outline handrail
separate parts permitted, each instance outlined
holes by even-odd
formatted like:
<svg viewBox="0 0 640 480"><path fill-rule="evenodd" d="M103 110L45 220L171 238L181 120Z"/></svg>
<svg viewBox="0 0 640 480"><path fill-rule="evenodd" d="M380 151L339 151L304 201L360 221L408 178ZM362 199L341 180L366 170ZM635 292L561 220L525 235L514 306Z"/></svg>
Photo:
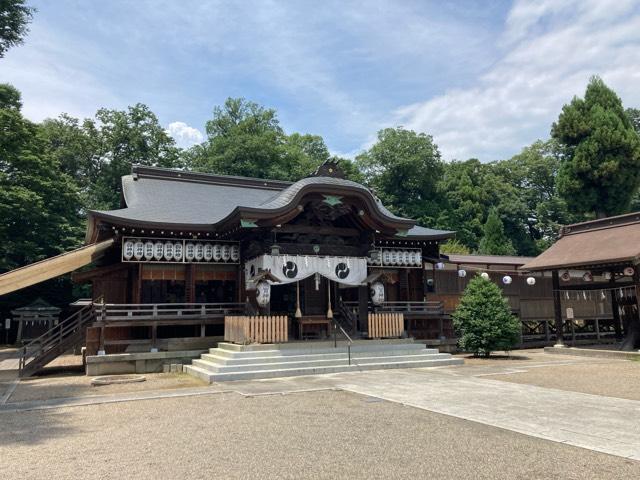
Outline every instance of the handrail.
<svg viewBox="0 0 640 480"><path fill-rule="evenodd" d="M86 322L94 316L86 313L93 312L94 304L92 302L65 319L35 339L32 340L21 348L18 368L20 376L27 365L28 360L34 361L40 356L45 354L71 337L71 335L82 328Z"/></svg>
<svg viewBox="0 0 640 480"><path fill-rule="evenodd" d="M348 341L347 345L348 355L348 364L351 365L351 345L353 344L353 340L342 327L335 319L332 319L332 323L334 324L334 348L337 348L337 337L336 332L337 328L339 328Z"/></svg>

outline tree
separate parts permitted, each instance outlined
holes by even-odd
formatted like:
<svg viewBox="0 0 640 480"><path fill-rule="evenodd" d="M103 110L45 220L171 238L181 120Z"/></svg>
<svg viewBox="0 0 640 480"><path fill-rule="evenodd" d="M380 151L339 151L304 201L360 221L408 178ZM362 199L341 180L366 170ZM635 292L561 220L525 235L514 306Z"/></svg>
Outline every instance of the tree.
<svg viewBox="0 0 640 480"><path fill-rule="evenodd" d="M483 228L483 236L480 242L478 252L482 254L493 255L511 255L515 254L515 250L509 238L505 235L504 226L496 209L492 207Z"/></svg>
<svg viewBox="0 0 640 480"><path fill-rule="evenodd" d="M63 114L59 118L42 122L43 134L48 150L56 159L63 171L74 178L83 196L85 208L102 209L111 209L120 207L121 185L121 177L130 173L133 164L171 168L182 168L180 152L174 141L159 123L157 117L146 105L136 104L125 111L101 109L97 112L94 119L86 119L82 122L76 119Z"/></svg>
<svg viewBox="0 0 640 480"><path fill-rule="evenodd" d="M443 164L440 153L431 136L398 127L384 129L378 132L377 142L368 150L358 156L355 161L362 171L365 182L373 188L384 204L390 207L396 214L415 219L424 224L432 225L438 213L440 203L437 191L437 183L443 172Z"/></svg>
<svg viewBox="0 0 640 480"><path fill-rule="evenodd" d="M626 108L625 112L636 132L640 135L640 109L634 108Z"/></svg>
<svg viewBox="0 0 640 480"><path fill-rule="evenodd" d="M518 343L521 329L519 320L512 315L508 302L503 296L500 287L478 275L469 282L457 307L452 316L454 327L459 337L459 344L462 349L478 355L489 356L493 351L502 350L509 351Z"/></svg>
<svg viewBox="0 0 640 480"><path fill-rule="evenodd" d="M6 98L9 89L13 101L0 104L0 191L0 271L6 271L62 252L79 244L83 232L80 214L80 201L74 181L61 170L54 157L48 154L40 127L24 118L18 107L20 98L15 96L17 90L0 85L0 97Z"/></svg>
<svg viewBox="0 0 640 480"><path fill-rule="evenodd" d="M584 99L574 97L570 104L564 106L557 122L553 124L551 132L553 138L559 142L562 153L562 162L558 178L559 191L572 211L582 214L594 213L598 218L626 212L640 182L640 140L629 118L625 113L620 98L597 77L593 77L588 84Z"/></svg>
<svg viewBox="0 0 640 480"><path fill-rule="evenodd" d="M465 245L456 239L449 239L448 241L441 244L439 249L441 253L448 254L460 254L465 255L471 253L471 250Z"/></svg>
<svg viewBox="0 0 640 480"><path fill-rule="evenodd" d="M28 26L33 16L35 9L26 5L25 0L2 0L0 3L0 58L4 57L7 50L12 47L22 44L25 36L28 32Z"/></svg>
<svg viewBox="0 0 640 480"><path fill-rule="evenodd" d="M536 255L550 246L556 239L560 226L583 220L583 217L571 214L564 199L559 195L557 187L557 177L561 161L558 143L554 140L542 141L538 140L510 159L495 163L496 175L509 183L519 194L519 198L524 207L520 214L520 235L507 231L507 236L512 239L519 254Z"/></svg>
<svg viewBox="0 0 640 480"><path fill-rule="evenodd" d="M228 98L222 106L214 107L213 118L206 123L207 140L203 144L194 146L182 155L188 168L199 171L221 174L296 181L311 174L323 162L331 157L322 137L315 135L294 133L288 136L281 127L275 110L265 108L255 103L242 98Z"/></svg>

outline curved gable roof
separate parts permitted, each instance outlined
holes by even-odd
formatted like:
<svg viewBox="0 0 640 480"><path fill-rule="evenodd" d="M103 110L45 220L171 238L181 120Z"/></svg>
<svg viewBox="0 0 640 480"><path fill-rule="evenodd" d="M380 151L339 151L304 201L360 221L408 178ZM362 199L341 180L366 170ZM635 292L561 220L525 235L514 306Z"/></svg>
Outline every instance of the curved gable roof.
<svg viewBox="0 0 640 480"><path fill-rule="evenodd" d="M134 167L133 173L122 178L123 197L126 207L114 210L89 212L89 230L97 219L130 226L141 226L176 228L210 229L236 218L248 218L252 215L264 217L296 208L301 197L310 192L328 193L333 195L356 196L363 200L380 222L392 224L395 228L409 230L409 236L430 237L451 236L452 232L439 231L416 226L414 220L393 215L364 185L345 179L321 176L305 178L294 183L253 178L215 175L189 172L151 167Z"/></svg>

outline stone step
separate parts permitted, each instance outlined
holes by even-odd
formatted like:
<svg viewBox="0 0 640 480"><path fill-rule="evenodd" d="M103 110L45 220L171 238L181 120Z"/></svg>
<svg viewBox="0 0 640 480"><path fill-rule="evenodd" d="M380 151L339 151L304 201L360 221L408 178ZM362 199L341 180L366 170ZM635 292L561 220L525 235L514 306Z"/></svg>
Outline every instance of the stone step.
<svg viewBox="0 0 640 480"><path fill-rule="evenodd" d="M277 349L283 350L297 350L320 349L333 348L334 344L333 339L321 341L291 341L286 343L276 344L258 344L242 345L226 342L219 342L217 348L226 350L247 352L252 351L261 351ZM353 340L353 347L366 349L385 348L392 346L403 345L424 346L424 343L416 342L411 339L386 339L382 340L360 339ZM338 341L344 343L343 339Z"/></svg>
<svg viewBox="0 0 640 480"><path fill-rule="evenodd" d="M214 373L253 371L281 369L279 370L318 367L324 367L348 365L348 355L343 355L339 357L306 359L298 357L297 360L275 363L259 363L232 365L221 363L211 361L207 359L193 360L192 364L199 367ZM377 364L386 363L402 363L420 361L439 360L452 358L449 354L430 354L428 355L407 355L364 357L352 358L351 363L357 365Z"/></svg>
<svg viewBox="0 0 640 480"><path fill-rule="evenodd" d="M273 354L272 351L264 351L259 353L269 353L266 355L253 355L253 351L251 355L244 355L240 351L234 355L229 355L225 352L214 349L210 349L210 353L201 355L202 359L212 362L231 364L274 363L302 360L308 360L328 358L346 358L348 353L346 348L330 349L325 353L307 353L291 352L294 354ZM432 355L439 354L438 349L411 349L397 348L399 349L371 352L351 352L352 358L359 358L365 356L386 356L409 355Z"/></svg>
<svg viewBox="0 0 640 480"><path fill-rule="evenodd" d="M327 354L339 352L347 352L349 346L344 342L340 342L337 348L332 345L334 343L317 345L313 344L293 344L296 346L285 346L292 344L272 345L261 345L268 348L256 350L250 349L246 350L238 349L230 349L222 344L217 348L208 349L210 354L232 358L246 358L280 356L312 354ZM419 351L423 352L425 348L424 344L418 343L386 344L368 344L356 343L351 346L351 354L357 354L363 352L385 352L398 350L407 351ZM426 349L428 353L438 353L437 349ZM244 346L234 345L234 347L242 347L249 348L254 346L252 345Z"/></svg>
<svg viewBox="0 0 640 480"><path fill-rule="evenodd" d="M344 365L314 367L292 368L219 373L214 373L196 365L191 365L185 366L186 371L190 374L210 383L214 382L259 379L324 374L344 372L352 372L381 369L417 368L436 367L464 364L462 359L448 358L441 359L426 359L398 362L390 362Z"/></svg>

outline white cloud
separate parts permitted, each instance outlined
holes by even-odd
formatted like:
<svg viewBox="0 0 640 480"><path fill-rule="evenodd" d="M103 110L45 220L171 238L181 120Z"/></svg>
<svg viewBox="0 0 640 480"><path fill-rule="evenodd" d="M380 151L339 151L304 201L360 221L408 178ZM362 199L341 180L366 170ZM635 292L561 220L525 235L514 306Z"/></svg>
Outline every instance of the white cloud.
<svg viewBox="0 0 640 480"><path fill-rule="evenodd" d="M493 160L510 156L538 138L547 137L552 123L557 117L563 104L569 102L574 95L582 95L590 76L597 74L619 94L626 106L640 106L640 92L637 88L640 77L640 13L635 2L623 1L612 3L605 0L570 0L559 2L554 0L543 2L516 2L509 14L501 40L502 56L471 88L451 90L428 100L403 107L396 111L396 122L412 129L432 134L447 159L477 157L483 160Z"/></svg>
<svg viewBox="0 0 640 480"><path fill-rule="evenodd" d="M175 139L178 146L183 148L187 148L202 142L204 138L202 133L197 129L188 125L180 121L169 123L166 132Z"/></svg>

